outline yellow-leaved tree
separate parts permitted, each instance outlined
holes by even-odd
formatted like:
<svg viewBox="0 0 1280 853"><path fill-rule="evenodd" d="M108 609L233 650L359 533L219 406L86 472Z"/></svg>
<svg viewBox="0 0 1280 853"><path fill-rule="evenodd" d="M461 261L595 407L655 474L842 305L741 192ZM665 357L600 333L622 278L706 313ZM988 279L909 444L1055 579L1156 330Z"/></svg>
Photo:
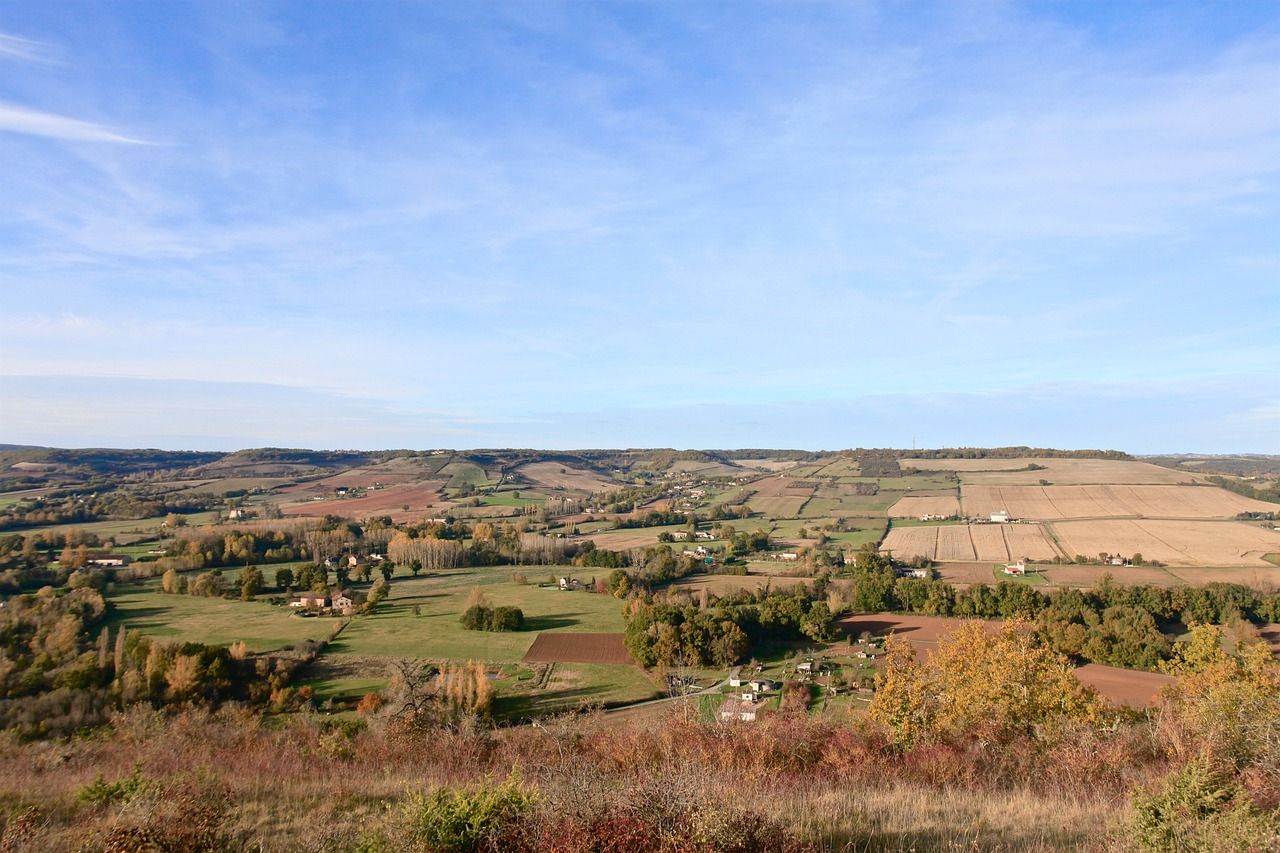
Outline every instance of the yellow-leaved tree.
<svg viewBox="0 0 1280 853"><path fill-rule="evenodd" d="M936 649L921 661L907 640L892 636L887 643L887 665L877 680L877 692L870 708L870 716L888 728L894 744L904 748L923 742L974 738L985 743L1003 742L1015 737L1041 733L1071 721L1095 718L1103 711L1094 694L1079 682L1068 659L1038 642L1026 627L1009 622L994 632L979 623L966 625L940 640Z"/></svg>
<svg viewBox="0 0 1280 853"><path fill-rule="evenodd" d="M1280 792L1280 663L1265 643L1253 637L1228 648L1222 628L1211 625L1192 625L1188 639L1175 647L1174 657L1163 666L1177 681L1164 691L1165 700L1159 716L1161 734L1177 755L1185 758L1204 757L1212 766L1239 768L1251 766L1268 777Z"/></svg>

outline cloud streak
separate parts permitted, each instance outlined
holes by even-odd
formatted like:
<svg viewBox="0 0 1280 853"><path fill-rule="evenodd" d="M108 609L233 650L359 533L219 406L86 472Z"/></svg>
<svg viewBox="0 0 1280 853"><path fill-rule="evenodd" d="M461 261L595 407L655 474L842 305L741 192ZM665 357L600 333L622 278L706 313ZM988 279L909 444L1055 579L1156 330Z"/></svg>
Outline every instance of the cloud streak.
<svg viewBox="0 0 1280 853"><path fill-rule="evenodd" d="M75 142L96 142L138 145L155 144L122 134L107 126L66 116L35 110L9 103L0 102L0 132L5 132Z"/></svg>

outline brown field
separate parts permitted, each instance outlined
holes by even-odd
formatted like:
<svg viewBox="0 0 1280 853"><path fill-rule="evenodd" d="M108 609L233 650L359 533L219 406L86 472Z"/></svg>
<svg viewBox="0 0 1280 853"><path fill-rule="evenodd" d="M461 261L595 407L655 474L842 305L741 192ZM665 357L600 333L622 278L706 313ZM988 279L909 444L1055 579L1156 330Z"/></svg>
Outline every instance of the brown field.
<svg viewBox="0 0 1280 853"><path fill-rule="evenodd" d="M1012 558L1050 559L1058 554L1041 525L1020 524L1016 525L986 524L982 525L947 525L924 527L895 527L888 533L881 550L892 551L897 558L907 560L914 556L924 556L938 561L957 562L989 560L1000 561Z"/></svg>
<svg viewBox="0 0 1280 853"><path fill-rule="evenodd" d="M662 528L629 528L617 530L611 530L588 534L580 534L571 541L579 542L588 539L594 540L598 548L613 550L623 550L631 548L640 548L658 544L657 534L664 530L670 531L684 528L672 527ZM682 545L685 543L673 543L673 545Z"/></svg>
<svg viewBox="0 0 1280 853"><path fill-rule="evenodd" d="M783 471L789 468L794 467L798 464L795 460L751 459L731 459L734 464L747 469L755 469L773 472Z"/></svg>
<svg viewBox="0 0 1280 853"><path fill-rule="evenodd" d="M1225 567L1177 567L1168 572L1191 585L1198 585L1219 582L1238 584L1261 590L1280 589L1280 566L1267 564L1255 566Z"/></svg>
<svg viewBox="0 0 1280 853"><path fill-rule="evenodd" d="M1179 585L1180 579L1161 568L1147 566L1137 567L1126 567L1091 565L1055 565L1045 564L1036 567L1051 584L1059 586L1080 587L1092 587L1107 573L1118 583L1128 585L1145 585L1168 587Z"/></svg>
<svg viewBox="0 0 1280 853"><path fill-rule="evenodd" d="M955 515L959 513L959 502L954 494L943 496L917 496L911 495L905 496L895 503L888 511L889 517L896 517L916 518L925 514L942 515Z"/></svg>
<svg viewBox="0 0 1280 853"><path fill-rule="evenodd" d="M1175 680L1170 676L1158 673L1124 669L1097 664L1087 664L1077 668L1075 674L1080 681L1114 704L1137 708L1149 706L1155 702L1162 688Z"/></svg>
<svg viewBox="0 0 1280 853"><path fill-rule="evenodd" d="M774 575L751 573L746 575L700 575L685 577L671 583L669 589L695 593L705 588L717 595L724 595L744 591L754 592L765 587L776 589L786 588L814 580L806 577Z"/></svg>
<svg viewBox="0 0 1280 853"><path fill-rule="evenodd" d="M1052 528L1069 553L1092 556L1104 552L1129 556L1136 553L1171 565L1194 566L1217 566L1242 565L1263 567L1273 565L1262 559L1264 554L1280 550L1280 533L1245 523L1214 521L1096 520L1056 522Z"/></svg>
<svg viewBox="0 0 1280 853"><path fill-rule="evenodd" d="M881 547L881 551L891 551L897 559L908 560L917 556L923 556L934 560L937 550L938 526L927 527L896 527L890 530Z"/></svg>
<svg viewBox="0 0 1280 853"><path fill-rule="evenodd" d="M426 482L422 483L393 485L370 492L359 498L321 500L303 500L281 505L281 512L286 515L334 515L355 518L359 518L378 513L398 511L407 505L410 511L420 511L436 505L441 499L441 482Z"/></svg>
<svg viewBox="0 0 1280 853"><path fill-rule="evenodd" d="M1006 510L1015 517L1037 519L1131 517L1193 519L1232 518L1239 513L1251 511L1271 512L1280 510L1280 506L1247 498L1217 487L1160 485L1084 485L1080 486L980 485L964 484L962 488L962 501L965 513L971 516L986 516L995 511Z"/></svg>
<svg viewBox="0 0 1280 853"><path fill-rule="evenodd" d="M183 494L209 493L220 495L228 491L261 489L269 490L292 483L288 478L258 477L229 477L220 479L191 481L187 482L175 481L172 485L176 492Z"/></svg>
<svg viewBox="0 0 1280 853"><path fill-rule="evenodd" d="M814 489L812 485L799 485L804 482L790 477L780 475L764 477L750 483L750 487L756 492L756 497L800 497L807 498L813 495Z"/></svg>
<svg viewBox="0 0 1280 853"><path fill-rule="evenodd" d="M1041 524L1019 524L1001 525L1011 559L1050 560L1060 555Z"/></svg>
<svg viewBox="0 0 1280 853"><path fill-rule="evenodd" d="M551 488L594 492L606 490L618 485L596 472L554 462L537 462L519 466L514 471L533 482Z"/></svg>
<svg viewBox="0 0 1280 853"><path fill-rule="evenodd" d="M992 620L970 620L953 617L936 617L913 614L876 613L849 617L839 620L840 628L855 637L866 630L875 635L894 634L910 640L918 655L928 654L936 645L938 640L965 624L979 623L992 632L1002 623ZM1096 690L1101 697L1114 704L1135 707L1143 707L1155 701L1161 688L1173 681L1171 677L1161 674L1093 664L1087 664L1076 669L1076 675L1083 684Z"/></svg>
<svg viewBox="0 0 1280 853"><path fill-rule="evenodd" d="M946 582L958 585L970 585L978 583L992 584L994 580L993 563L989 562L952 562L938 565L938 572L941 579Z"/></svg>
<svg viewBox="0 0 1280 853"><path fill-rule="evenodd" d="M948 460L902 459L899 465L929 470L957 471L963 483L999 485L1036 485L1043 478L1057 485L1110 484L1173 484L1201 482L1202 478L1197 474L1165 468L1148 463L1124 460L1038 458L1015 459L980 459ZM1017 470L1033 463L1042 466L1042 470Z"/></svg>
<svg viewBox="0 0 1280 853"><path fill-rule="evenodd" d="M633 662L624 644L624 635L620 633L543 632L537 636L522 660L529 662L555 662L601 664L629 664Z"/></svg>
<svg viewBox="0 0 1280 853"><path fill-rule="evenodd" d="M949 525L936 528L938 536L937 540L936 559L940 561L961 561L977 559L974 545L967 525Z"/></svg>
<svg viewBox="0 0 1280 853"><path fill-rule="evenodd" d="M981 561L1006 561L1011 557L1004 533L1004 528L1009 525L997 524L986 525L974 525L969 528L969 532L977 559Z"/></svg>
<svg viewBox="0 0 1280 853"><path fill-rule="evenodd" d="M798 517L804 505L810 499L806 497L781 496L773 497L766 497L754 496L746 502L753 511L759 512L768 518L793 518Z"/></svg>

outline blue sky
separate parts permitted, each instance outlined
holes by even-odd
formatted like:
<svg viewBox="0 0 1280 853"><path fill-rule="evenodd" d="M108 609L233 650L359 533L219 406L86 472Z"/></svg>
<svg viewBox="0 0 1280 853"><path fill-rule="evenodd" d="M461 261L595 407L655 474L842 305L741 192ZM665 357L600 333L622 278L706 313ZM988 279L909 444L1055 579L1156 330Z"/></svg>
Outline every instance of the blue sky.
<svg viewBox="0 0 1280 853"><path fill-rule="evenodd" d="M8 3L0 12L0 442L179 447L775 446L816 448L1016 444L1117 447L1137 452L1280 452L1280 6L1268 4L537 3L508 4Z"/></svg>

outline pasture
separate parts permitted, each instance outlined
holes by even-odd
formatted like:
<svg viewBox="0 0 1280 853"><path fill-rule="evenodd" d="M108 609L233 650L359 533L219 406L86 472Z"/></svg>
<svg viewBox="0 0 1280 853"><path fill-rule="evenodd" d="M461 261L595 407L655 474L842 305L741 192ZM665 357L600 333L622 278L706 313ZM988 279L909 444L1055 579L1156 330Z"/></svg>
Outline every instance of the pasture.
<svg viewBox="0 0 1280 853"><path fill-rule="evenodd" d="M225 599L166 594L156 591L154 585L143 587L129 587L108 597L113 609L108 621L113 627L126 626L132 631L166 639L223 645L244 641L252 651L266 651L310 640L324 639L337 628L340 620L332 618L301 618L286 606L275 606L262 601L244 602Z"/></svg>

